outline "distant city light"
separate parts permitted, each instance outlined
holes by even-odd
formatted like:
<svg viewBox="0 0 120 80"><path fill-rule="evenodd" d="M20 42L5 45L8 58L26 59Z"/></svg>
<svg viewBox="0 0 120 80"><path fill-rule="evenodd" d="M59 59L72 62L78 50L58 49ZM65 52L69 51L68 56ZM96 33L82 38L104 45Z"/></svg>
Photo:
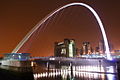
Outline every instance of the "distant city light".
<svg viewBox="0 0 120 80"><path fill-rule="evenodd" d="M55 60L55 58L50 58L50 60Z"/></svg>

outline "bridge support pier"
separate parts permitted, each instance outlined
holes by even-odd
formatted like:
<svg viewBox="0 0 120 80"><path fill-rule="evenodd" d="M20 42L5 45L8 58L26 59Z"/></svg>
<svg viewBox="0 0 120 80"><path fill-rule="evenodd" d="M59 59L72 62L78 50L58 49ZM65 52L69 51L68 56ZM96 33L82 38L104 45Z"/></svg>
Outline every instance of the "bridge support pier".
<svg viewBox="0 0 120 80"><path fill-rule="evenodd" d="M72 61L70 64L71 76L72 78L73 74L73 70Z"/></svg>
<svg viewBox="0 0 120 80"><path fill-rule="evenodd" d="M47 71L49 74L50 65L49 67L49 62L47 62Z"/></svg>

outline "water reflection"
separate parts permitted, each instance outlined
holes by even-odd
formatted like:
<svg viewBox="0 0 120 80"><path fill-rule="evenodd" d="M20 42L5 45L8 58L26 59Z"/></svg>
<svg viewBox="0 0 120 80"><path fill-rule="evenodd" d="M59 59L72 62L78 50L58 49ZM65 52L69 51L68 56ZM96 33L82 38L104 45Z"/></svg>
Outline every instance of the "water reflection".
<svg viewBox="0 0 120 80"><path fill-rule="evenodd" d="M47 77L46 78L54 77L53 78L60 76L63 78L60 80L67 80L69 78L77 78L90 79L97 79L106 80L104 78L104 74L93 73L85 72L77 72L73 71L73 75L72 76L70 71L65 71L67 72L52 72L46 73L48 72L34 74L34 78L36 79L43 78Z"/></svg>
<svg viewBox="0 0 120 80"><path fill-rule="evenodd" d="M114 68L113 66L107 67L107 68L106 70L101 66L102 67L96 66L62 66L59 68L54 68L56 67L49 68L49 71L48 68L43 67L41 68L42 67L38 68L43 70L41 70L35 69L38 71L34 73L34 79L37 80L42 80L40 79L49 80L47 79L52 80L57 80L55 79L62 80L118 80L117 77L117 76L114 72ZM107 72L106 74L105 71ZM39 67L38 65L37 67ZM108 73L109 72L111 73Z"/></svg>

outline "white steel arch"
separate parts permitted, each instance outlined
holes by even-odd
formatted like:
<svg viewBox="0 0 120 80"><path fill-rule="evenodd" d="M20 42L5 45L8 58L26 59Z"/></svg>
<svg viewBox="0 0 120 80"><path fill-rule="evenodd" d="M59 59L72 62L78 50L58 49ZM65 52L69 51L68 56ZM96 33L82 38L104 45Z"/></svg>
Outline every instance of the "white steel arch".
<svg viewBox="0 0 120 80"><path fill-rule="evenodd" d="M79 6L82 6L86 8L92 12L92 13L95 17L99 25L100 29L102 33L103 38L105 46L105 50L106 48L105 52L107 57L107 59L112 59L110 54L108 42L106 34L104 29L103 24L100 18L94 9L88 5L84 3L72 3L68 4L64 6L59 8L48 15L43 19L35 26L30 30L27 34L16 47L12 52L13 53L17 53L18 51L23 45L31 36L39 27L41 31L42 28L44 27L40 27L41 25L56 13L65 8L72 6L77 6L75 5Z"/></svg>

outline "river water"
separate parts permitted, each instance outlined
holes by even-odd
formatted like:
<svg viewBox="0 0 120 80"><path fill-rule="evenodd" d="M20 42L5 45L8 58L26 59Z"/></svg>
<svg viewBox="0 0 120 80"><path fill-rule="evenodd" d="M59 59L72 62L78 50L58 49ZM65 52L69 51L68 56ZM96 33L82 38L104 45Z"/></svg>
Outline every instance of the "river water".
<svg viewBox="0 0 120 80"><path fill-rule="evenodd" d="M34 80L119 80L119 75L115 73L112 73L112 71L114 71L112 67L112 66L108 69L109 71L109 73L105 73L103 68L102 67L94 66L71 66L73 67L67 66L62 66L60 67L56 65L56 68L55 66L53 67L49 66L51 67L47 67L42 65L38 65L34 67L33 66L33 71L34 75L33 73L34 77ZM96 72L97 71L99 72Z"/></svg>

